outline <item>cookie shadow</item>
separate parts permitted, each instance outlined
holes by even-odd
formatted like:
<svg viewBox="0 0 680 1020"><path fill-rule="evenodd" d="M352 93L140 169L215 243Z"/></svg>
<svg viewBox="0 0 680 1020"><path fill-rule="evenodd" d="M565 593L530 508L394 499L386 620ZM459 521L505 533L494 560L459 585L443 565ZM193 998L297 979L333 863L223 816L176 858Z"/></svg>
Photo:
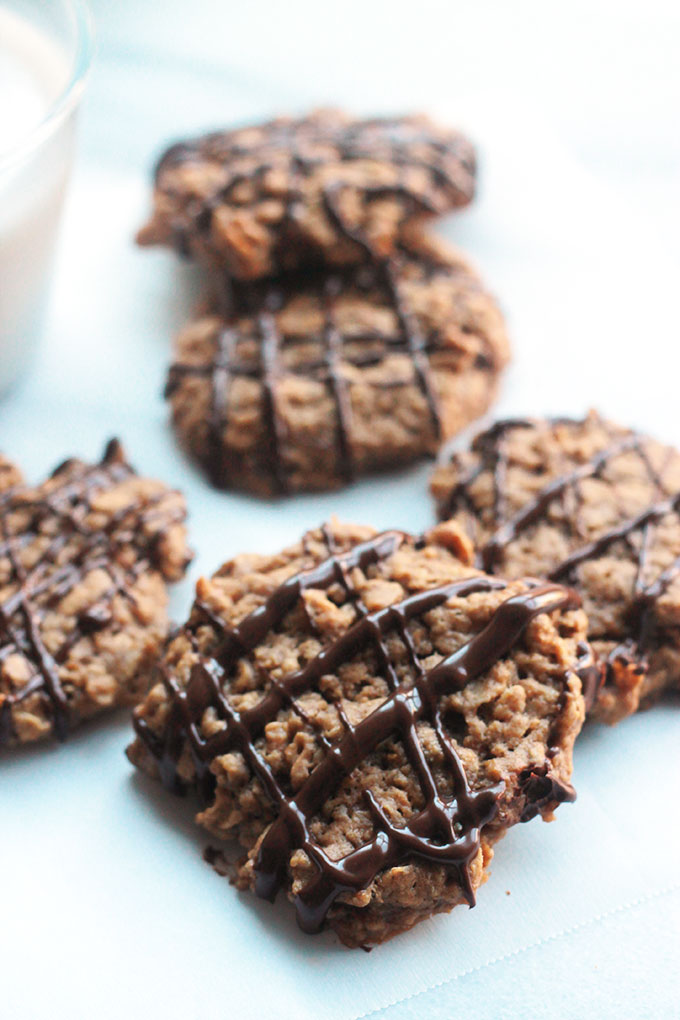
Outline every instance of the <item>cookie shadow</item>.
<svg viewBox="0 0 680 1020"><path fill-rule="evenodd" d="M4 769L27 766L33 768L36 761L46 764L49 759L56 760L65 754L72 753L86 754L91 750L96 753L103 742L115 739L115 734L120 733L121 747L129 740L131 713L130 708L120 707L100 714L79 724L61 742L53 736L31 742L23 743L13 747L6 746L0 747L0 765Z"/></svg>
<svg viewBox="0 0 680 1020"><path fill-rule="evenodd" d="M252 893L238 890L205 861L206 872L210 872L214 882L219 882L226 896L237 896L240 904L246 907L256 927L255 937L261 932L263 938L275 940L307 966L315 956L321 961L331 953L343 954L349 951L331 930L311 936L303 933L296 924L294 910L284 893L280 893L273 904L261 899ZM135 770L130 776L128 785L131 794L146 812L150 812L164 827L169 826L181 834L196 854L202 857L208 847L216 849L229 862L235 862L243 852L234 841L222 841L201 830L195 822L195 816L200 807L195 797L190 794L185 796L172 794L151 778ZM229 920L229 904L225 901L225 919Z"/></svg>

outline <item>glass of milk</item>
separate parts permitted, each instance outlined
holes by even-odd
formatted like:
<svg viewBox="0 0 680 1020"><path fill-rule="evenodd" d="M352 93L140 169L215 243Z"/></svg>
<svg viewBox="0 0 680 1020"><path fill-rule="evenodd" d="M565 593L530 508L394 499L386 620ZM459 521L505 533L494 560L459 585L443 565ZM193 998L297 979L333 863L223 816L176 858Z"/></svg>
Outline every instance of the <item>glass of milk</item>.
<svg viewBox="0 0 680 1020"><path fill-rule="evenodd" d="M84 0L0 0L0 393L4 393L28 365L40 334L47 297L55 238L72 158L76 114L92 54L91 20Z"/></svg>

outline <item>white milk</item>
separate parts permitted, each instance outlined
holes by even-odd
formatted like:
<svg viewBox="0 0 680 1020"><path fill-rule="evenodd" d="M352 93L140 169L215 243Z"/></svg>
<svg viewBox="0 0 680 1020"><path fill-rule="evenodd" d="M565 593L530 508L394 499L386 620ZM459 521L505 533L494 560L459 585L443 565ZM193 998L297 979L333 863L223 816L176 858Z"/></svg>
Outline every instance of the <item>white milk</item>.
<svg viewBox="0 0 680 1020"><path fill-rule="evenodd" d="M44 33L14 13L2 8L0 0L0 390L6 389L26 366L40 332L47 293L55 237L72 151L74 110L67 111L52 124L46 125L44 120L69 83L70 63L66 53ZM32 134L38 128L39 140Z"/></svg>

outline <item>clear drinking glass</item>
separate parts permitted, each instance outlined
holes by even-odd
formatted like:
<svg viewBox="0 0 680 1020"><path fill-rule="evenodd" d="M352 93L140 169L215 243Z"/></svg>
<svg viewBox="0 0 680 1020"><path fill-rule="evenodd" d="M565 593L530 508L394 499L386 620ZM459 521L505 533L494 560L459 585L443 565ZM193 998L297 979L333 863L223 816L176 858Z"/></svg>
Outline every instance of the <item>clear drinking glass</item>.
<svg viewBox="0 0 680 1020"><path fill-rule="evenodd" d="M92 55L91 19L85 0L0 0L0 392L6 391L28 365L41 331L48 292L56 234L72 159L76 115Z"/></svg>

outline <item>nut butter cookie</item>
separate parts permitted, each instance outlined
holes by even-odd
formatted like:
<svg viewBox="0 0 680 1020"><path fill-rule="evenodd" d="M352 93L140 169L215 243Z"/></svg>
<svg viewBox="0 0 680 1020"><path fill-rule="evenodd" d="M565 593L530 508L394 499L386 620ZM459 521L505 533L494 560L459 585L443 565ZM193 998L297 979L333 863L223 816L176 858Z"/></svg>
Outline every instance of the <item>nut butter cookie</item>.
<svg viewBox="0 0 680 1020"><path fill-rule="evenodd" d="M141 245L165 244L242 280L274 275L306 263L324 261L337 265L364 261L369 255L380 257L390 254L405 224L468 204L474 193L475 158L471 144L462 134L439 128L422 116L355 121L339 112L325 110L300 119L282 118L262 125L213 134L174 145L162 157L155 171L154 211L151 220L137 235Z"/></svg>
<svg viewBox="0 0 680 1020"><path fill-rule="evenodd" d="M505 327L496 303L464 260L445 245L414 234L390 260L340 272L324 270L254 286L232 288L224 312L193 321L180 335L166 387L178 436L217 487L246 489L260 495L337 488L356 476L406 464L435 452L440 443L486 411L496 392L499 374L509 358Z"/></svg>
<svg viewBox="0 0 680 1020"><path fill-rule="evenodd" d="M218 838L238 838L245 854L235 867L234 883L270 900L283 890L294 903L300 926L310 933L328 924L348 946L366 946L383 941L433 914L473 900L486 876L493 846L510 826L541 814L548 819L557 805L575 797L570 783L573 743L585 717L579 672L590 667L590 651L585 641L586 619L575 593L557 584L493 578L470 567L471 548L457 526L443 523L422 539L331 522L277 555L242 555L225 564L211 579L201 579L189 621L168 643L151 690L133 716L137 737L128 752L131 761L175 791L196 790L204 806L196 820Z"/></svg>
<svg viewBox="0 0 680 1020"><path fill-rule="evenodd" d="M589 619L589 638L602 666L604 682L592 714L612 724L656 698L666 689L680 686L680 454L673 448L609 422L592 412L585 420L535 420L499 422L475 439L471 448L444 460L435 473L431 484L440 518L453 518L464 528L479 551L479 566L509 578L532 574L572 585L580 594Z"/></svg>
<svg viewBox="0 0 680 1020"><path fill-rule="evenodd" d="M0 497L0 746L33 741L53 734L62 740L79 721L117 705L135 703L145 691L141 684L168 631L166 582L180 578L188 561L184 530L185 507L182 496L158 482L137 476L127 463L117 441L110 442L101 462L90 466L77 460L66 461L40 486L17 485Z"/></svg>

